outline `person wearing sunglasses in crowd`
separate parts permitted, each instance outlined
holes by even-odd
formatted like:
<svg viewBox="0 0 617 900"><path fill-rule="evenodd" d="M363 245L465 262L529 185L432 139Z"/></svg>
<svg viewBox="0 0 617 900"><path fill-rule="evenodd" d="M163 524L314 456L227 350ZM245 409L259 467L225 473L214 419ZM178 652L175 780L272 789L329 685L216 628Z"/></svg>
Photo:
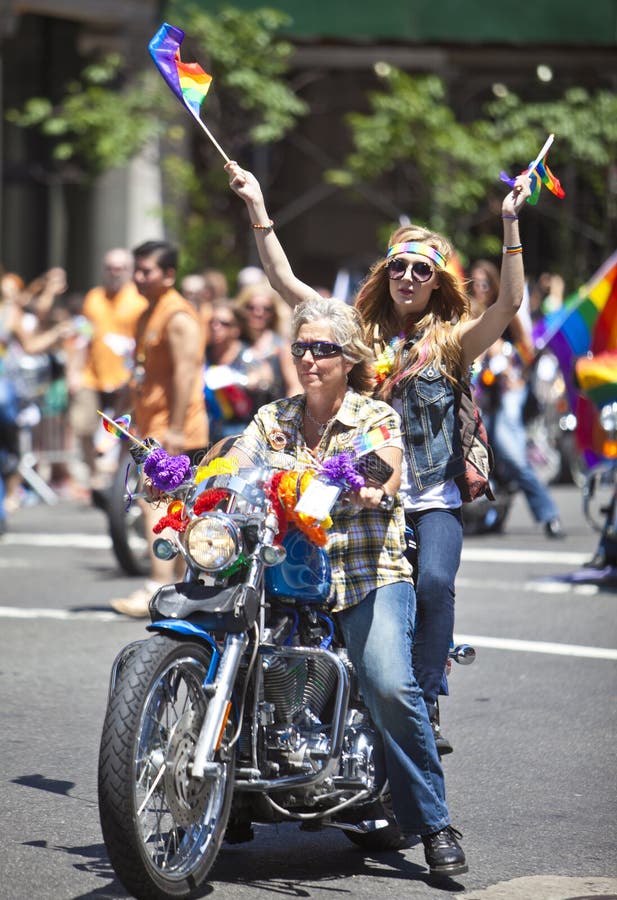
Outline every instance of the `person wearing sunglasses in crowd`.
<svg viewBox="0 0 617 900"><path fill-rule="evenodd" d="M446 267L453 250L446 237L413 225L401 227L390 238L386 254L373 265L355 301L377 355L378 394L402 414L405 448L401 489L409 530L413 529L417 550L416 577L417 615L413 652L414 668L442 753L453 749L440 732L438 702L454 627L455 578L459 565L463 538L460 494L454 480L465 469L455 415L455 385L467 375L470 365L502 334L519 309L524 293L524 274L517 214L530 193L530 179L520 175L502 203L504 242L499 295L495 303L475 319L469 313L469 299L455 276ZM272 285L290 303L310 295L310 288L295 277L267 214L261 190L253 176L232 163L227 166L233 190L246 200L262 264Z"/></svg>
<svg viewBox="0 0 617 900"><path fill-rule="evenodd" d="M246 464L258 458L277 468L301 471L350 450L354 439L374 429L386 428L388 436L377 452L386 465L384 485L369 481L349 488L349 504L337 502L329 512L333 525L324 533L332 570L332 607L356 671L364 699L383 738L385 771L380 774L388 778L396 818L403 834L421 835L432 875L451 876L467 871L465 857L452 828L445 798L444 777L423 698L413 676L411 649L415 609L411 567L405 556L404 517L401 504L382 501L395 495L400 482L402 447L399 416L390 405L373 398L373 352L363 339L363 327L357 311L342 301L313 294L293 311L291 353L303 393L262 406L234 445L232 454ZM232 176L232 186L242 189L240 176Z"/></svg>
<svg viewBox="0 0 617 900"><path fill-rule="evenodd" d="M254 362L261 368L259 404L296 393L300 388L289 351L289 323L291 311L288 307L266 281L249 285L240 290L236 298L236 303L241 323L241 338L249 346Z"/></svg>

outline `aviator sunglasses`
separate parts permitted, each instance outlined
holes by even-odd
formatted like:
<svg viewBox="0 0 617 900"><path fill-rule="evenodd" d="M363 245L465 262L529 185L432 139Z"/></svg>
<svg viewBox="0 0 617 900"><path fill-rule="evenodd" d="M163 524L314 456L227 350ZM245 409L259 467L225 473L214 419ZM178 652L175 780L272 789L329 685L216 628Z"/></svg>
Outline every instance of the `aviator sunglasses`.
<svg viewBox="0 0 617 900"><path fill-rule="evenodd" d="M314 359L330 358L338 355L342 353L342 347L335 343L327 341L313 341L311 342L298 341L291 343L291 352L294 357L298 358L302 358L308 349L310 351Z"/></svg>
<svg viewBox="0 0 617 900"><path fill-rule="evenodd" d="M431 265L423 261L418 261L408 262L405 260L397 257L388 261L385 267L389 280L401 280L410 266L413 280L419 283L425 283L432 277L434 270Z"/></svg>

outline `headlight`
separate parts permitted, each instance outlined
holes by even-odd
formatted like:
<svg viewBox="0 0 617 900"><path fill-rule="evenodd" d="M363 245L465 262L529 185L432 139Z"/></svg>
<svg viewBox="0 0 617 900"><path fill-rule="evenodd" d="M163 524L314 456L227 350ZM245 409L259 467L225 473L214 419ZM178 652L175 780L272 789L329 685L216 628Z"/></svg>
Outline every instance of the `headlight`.
<svg viewBox="0 0 617 900"><path fill-rule="evenodd" d="M227 568L236 561L240 552L240 540L238 531L233 522L226 518L214 514L202 516L190 523L185 532L185 543L186 549L191 559L199 568L210 571L217 571Z"/></svg>
<svg viewBox="0 0 617 900"><path fill-rule="evenodd" d="M610 433L613 433L617 431L617 403L611 403L613 404L608 404L602 407L600 413L600 421L602 429Z"/></svg>

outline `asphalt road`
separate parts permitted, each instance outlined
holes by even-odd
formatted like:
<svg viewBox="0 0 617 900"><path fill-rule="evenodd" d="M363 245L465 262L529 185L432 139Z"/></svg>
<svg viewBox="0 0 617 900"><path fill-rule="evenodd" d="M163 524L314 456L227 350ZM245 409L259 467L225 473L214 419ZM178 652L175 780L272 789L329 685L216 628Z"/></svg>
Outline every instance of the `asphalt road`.
<svg viewBox="0 0 617 900"><path fill-rule="evenodd" d="M597 540L580 514L580 492L572 486L554 489L569 534L565 541L548 541L532 522L523 501L517 498L504 535L467 538L458 586L456 635L474 641L479 655L473 667L456 668L450 679L451 697L442 703L442 725L456 752L444 760L450 809L455 823L463 832L470 873L437 889L428 882L421 847L366 858L339 831L301 832L295 825L258 827L253 843L224 847L203 894L219 900L274 897L331 900L350 898L428 898L459 894L471 900L556 900L617 897L616 808L616 737L617 587L578 583L571 577L592 554ZM111 663L121 646L144 635L143 624L110 613L107 601L140 584L118 572L107 540L102 513L82 505L64 502L53 508L40 505L20 510L11 520L11 530L0 542L0 677L3 717L0 732L0 898L8 900L68 900L128 897L109 866L98 822L96 787L97 754Z"/></svg>

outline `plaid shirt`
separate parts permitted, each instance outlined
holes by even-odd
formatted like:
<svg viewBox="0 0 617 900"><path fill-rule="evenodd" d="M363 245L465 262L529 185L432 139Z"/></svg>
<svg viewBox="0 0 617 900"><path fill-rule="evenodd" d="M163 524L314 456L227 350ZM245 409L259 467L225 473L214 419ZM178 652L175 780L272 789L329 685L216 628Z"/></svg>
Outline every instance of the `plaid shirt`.
<svg viewBox="0 0 617 900"><path fill-rule="evenodd" d="M329 422L314 456L305 445L303 431L304 394L262 406L235 445L252 458L265 457L266 465L282 469L301 469L315 466L315 462L351 449L351 442L357 436L385 424L391 435L389 444L402 449L400 417L388 404L348 390L337 415ZM361 602L372 589L412 578L412 568L405 558L404 517L402 508L398 502L392 512L376 509L364 509L336 504L331 513L333 524L327 532L328 540L326 547L332 568L332 587L331 598L335 599L334 612L340 611ZM281 442L281 433L286 441L282 449L272 448Z"/></svg>

